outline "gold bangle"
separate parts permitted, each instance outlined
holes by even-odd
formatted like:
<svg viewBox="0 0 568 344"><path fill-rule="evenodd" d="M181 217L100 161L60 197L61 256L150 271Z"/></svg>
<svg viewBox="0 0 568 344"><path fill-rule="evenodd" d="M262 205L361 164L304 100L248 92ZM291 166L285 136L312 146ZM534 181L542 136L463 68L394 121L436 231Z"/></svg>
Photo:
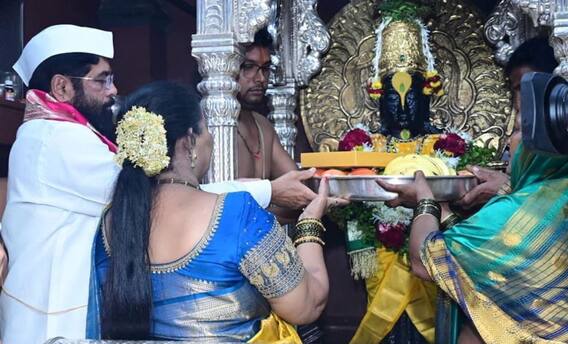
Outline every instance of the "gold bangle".
<svg viewBox="0 0 568 344"><path fill-rule="evenodd" d="M307 243L316 243L322 246L325 246L325 243L321 238L313 236L306 236L297 239L293 241L293 245L296 247L302 244Z"/></svg>
<svg viewBox="0 0 568 344"><path fill-rule="evenodd" d="M413 215L415 217L421 214L428 213L433 215L440 219L441 214L441 210L438 208L431 206L421 206L423 207L416 208Z"/></svg>
<svg viewBox="0 0 568 344"><path fill-rule="evenodd" d="M293 240L299 239L299 238L311 236L321 238L323 238L321 231L318 231L313 230L309 231L306 231L296 232L293 237Z"/></svg>
<svg viewBox="0 0 568 344"><path fill-rule="evenodd" d="M298 222L309 221L319 223L321 223L321 219L317 218L313 218L305 217L306 218L299 219Z"/></svg>
<svg viewBox="0 0 568 344"><path fill-rule="evenodd" d="M314 224L321 228L325 233L326 230L324 226L321 221L321 220L314 218L304 218L298 221L296 226L304 224Z"/></svg>
<svg viewBox="0 0 568 344"><path fill-rule="evenodd" d="M439 203L436 200L432 199L425 198L418 201L417 206L422 205L432 205L438 207L439 207Z"/></svg>
<svg viewBox="0 0 568 344"><path fill-rule="evenodd" d="M294 240L294 242L299 242L309 240L314 240L321 241L323 244L323 240L319 237L315 236L302 236L304 237L300 237Z"/></svg>
<svg viewBox="0 0 568 344"><path fill-rule="evenodd" d="M425 210L425 209L439 211L441 210L440 207L436 207L435 205L428 204L424 205L422 204L418 206L417 206L415 210L418 212Z"/></svg>
<svg viewBox="0 0 568 344"><path fill-rule="evenodd" d="M325 232L325 228L323 226L313 223L300 223L296 224L296 229L299 231L301 231L305 229L311 229L323 232Z"/></svg>
<svg viewBox="0 0 568 344"><path fill-rule="evenodd" d="M301 237L308 236L315 236L320 238L323 237L323 233L325 232L325 227L321 223L321 221L312 219L304 219L296 224L296 230L293 236L294 239Z"/></svg>
<svg viewBox="0 0 568 344"><path fill-rule="evenodd" d="M461 221L460 217L453 213L452 213L446 217L441 223L441 230L444 230L450 228L454 226Z"/></svg>
<svg viewBox="0 0 568 344"><path fill-rule="evenodd" d="M325 246L325 244L323 241L323 240L315 238L306 238L304 239L300 239L293 242L294 246L296 247L304 243L316 243L322 246Z"/></svg>
<svg viewBox="0 0 568 344"><path fill-rule="evenodd" d="M419 211L428 210L439 211L441 210L440 207L437 207L433 205L421 205L416 208Z"/></svg>
<svg viewBox="0 0 568 344"><path fill-rule="evenodd" d="M448 221L448 218L449 220L452 216L456 216L455 215L454 213L451 213L449 214L444 218L441 220L441 223L444 223Z"/></svg>
<svg viewBox="0 0 568 344"><path fill-rule="evenodd" d="M429 199L423 199L418 202L417 206L414 211L413 220L417 218L422 215L427 214L431 215L435 217L440 221L441 213L441 209L440 205L436 201Z"/></svg>
<svg viewBox="0 0 568 344"><path fill-rule="evenodd" d="M439 203L436 201L432 199L423 199L419 201L418 202L416 207L429 206L435 207L437 208L441 208Z"/></svg>
<svg viewBox="0 0 568 344"><path fill-rule="evenodd" d="M419 218L423 216L427 215L431 216L435 218L439 221L439 219L435 214L424 212L426 213L417 214L419 215L414 216L412 221L414 222L415 221Z"/></svg>

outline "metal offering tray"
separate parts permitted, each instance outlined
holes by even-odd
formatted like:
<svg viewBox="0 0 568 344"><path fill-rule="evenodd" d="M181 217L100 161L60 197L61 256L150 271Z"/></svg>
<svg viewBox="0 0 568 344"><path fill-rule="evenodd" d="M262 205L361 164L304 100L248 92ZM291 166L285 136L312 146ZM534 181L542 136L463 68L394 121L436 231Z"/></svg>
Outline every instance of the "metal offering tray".
<svg viewBox="0 0 568 344"><path fill-rule="evenodd" d="M389 183L399 185L413 183L414 176L393 176L377 175L375 176L328 176L329 180L329 191L331 196L349 196L352 201L386 201L391 200L397 197L396 193L387 192L376 183L377 178ZM454 201L459 199L466 193L479 183L475 176L431 176L426 179L437 201ZM316 191L322 177L315 177L315 189Z"/></svg>

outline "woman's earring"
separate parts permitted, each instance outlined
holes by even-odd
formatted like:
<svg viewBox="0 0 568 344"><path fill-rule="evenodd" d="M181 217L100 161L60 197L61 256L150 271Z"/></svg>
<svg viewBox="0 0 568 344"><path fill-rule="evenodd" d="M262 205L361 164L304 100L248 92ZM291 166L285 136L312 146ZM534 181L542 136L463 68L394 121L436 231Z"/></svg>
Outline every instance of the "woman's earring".
<svg viewBox="0 0 568 344"><path fill-rule="evenodd" d="M192 150L190 157L191 163L191 168L194 169L195 169L196 166L197 154L195 151L196 150Z"/></svg>
<svg viewBox="0 0 568 344"><path fill-rule="evenodd" d="M191 162L191 168L194 169L195 169L196 166L197 154L195 150L196 143L196 139L194 136L190 135L189 135L191 142L191 146L189 154L189 158Z"/></svg>

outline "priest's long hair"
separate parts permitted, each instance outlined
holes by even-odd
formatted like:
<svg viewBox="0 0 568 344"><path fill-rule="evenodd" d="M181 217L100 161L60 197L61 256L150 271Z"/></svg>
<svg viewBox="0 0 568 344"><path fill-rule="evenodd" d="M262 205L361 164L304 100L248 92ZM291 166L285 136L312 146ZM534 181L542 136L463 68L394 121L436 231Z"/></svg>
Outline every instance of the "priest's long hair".
<svg viewBox="0 0 568 344"><path fill-rule="evenodd" d="M146 339L151 336L152 286L150 262L148 250L150 230L152 221L151 217L156 189L156 177L148 177L141 168L135 166L126 160L116 182L108 220L108 239L111 257L108 271L102 288L101 327L103 339L116 339L131 340ZM142 87L127 97L125 111L136 105L163 116L168 148L168 154L172 159L176 141L185 136L190 128L198 135L200 134L199 122L201 117L198 97L182 85L170 82L155 82Z"/></svg>

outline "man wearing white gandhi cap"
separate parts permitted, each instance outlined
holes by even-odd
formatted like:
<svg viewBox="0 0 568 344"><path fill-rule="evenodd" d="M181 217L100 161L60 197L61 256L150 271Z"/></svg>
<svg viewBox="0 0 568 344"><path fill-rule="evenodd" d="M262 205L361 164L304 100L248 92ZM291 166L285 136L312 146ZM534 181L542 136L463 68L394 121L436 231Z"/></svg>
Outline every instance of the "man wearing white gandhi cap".
<svg viewBox="0 0 568 344"><path fill-rule="evenodd" d="M2 221L2 234L9 257L9 270L0 298L0 333L4 344L19 343L41 343L52 337L85 338L90 272L91 247L101 213L110 200L113 184L121 168L112 160L117 149L113 142L114 126L109 108L117 91L109 61L113 56L112 33L91 28L68 25L56 25L45 29L29 41L14 68L30 89L26 95L26 107L24 120L10 154L7 204ZM262 181L247 183L229 182L205 185L204 189L211 192L249 191L261 205L266 207L271 202L285 206L300 207L308 203L316 195L300 183L313 175L313 171L298 172L294 171L272 182Z"/></svg>

